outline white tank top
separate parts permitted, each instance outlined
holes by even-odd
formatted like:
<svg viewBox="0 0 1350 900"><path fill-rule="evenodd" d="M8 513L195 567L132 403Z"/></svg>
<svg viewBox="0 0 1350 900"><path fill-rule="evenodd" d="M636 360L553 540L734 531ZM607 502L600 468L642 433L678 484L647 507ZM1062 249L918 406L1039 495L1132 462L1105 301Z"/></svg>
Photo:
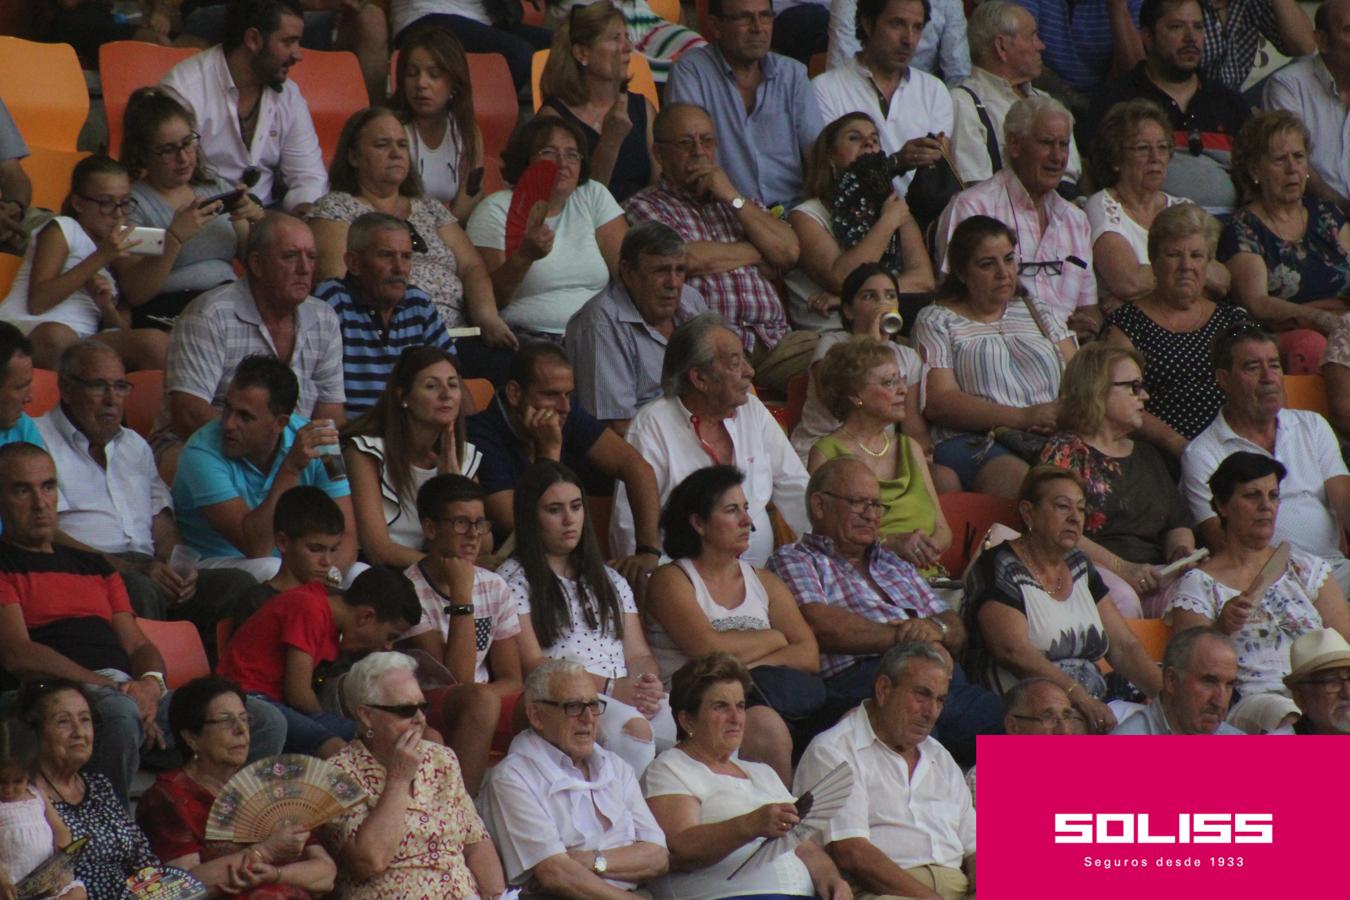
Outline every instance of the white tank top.
<svg viewBox="0 0 1350 900"><path fill-rule="evenodd" d="M769 617L768 594L755 568L743 559L739 561L745 586L745 596L740 604L729 609L714 600L692 560L681 559L674 562L692 582L696 601L715 631L742 631L765 630L771 628ZM659 624L651 622L648 635L649 644L661 670L661 676L668 690L671 677L688 659Z"/></svg>

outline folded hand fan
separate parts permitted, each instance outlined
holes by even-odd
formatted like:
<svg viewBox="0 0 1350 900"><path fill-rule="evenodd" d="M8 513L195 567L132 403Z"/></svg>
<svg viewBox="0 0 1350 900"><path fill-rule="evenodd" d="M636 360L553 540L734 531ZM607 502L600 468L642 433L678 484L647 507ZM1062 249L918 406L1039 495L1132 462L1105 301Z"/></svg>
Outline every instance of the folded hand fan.
<svg viewBox="0 0 1350 900"><path fill-rule="evenodd" d="M547 202L551 195L557 178L558 167L555 162L545 159L537 159L526 168L513 187L512 198L507 212L504 249L506 255L513 253L523 241L530 212L536 203L542 201Z"/></svg>
<svg viewBox="0 0 1350 900"><path fill-rule="evenodd" d="M56 851L36 867L14 887L18 900L32 900L56 895L73 875L75 861L90 839L86 835L72 841L69 845Z"/></svg>
<svg viewBox="0 0 1350 900"><path fill-rule="evenodd" d="M366 798L366 792L347 775L325 761L299 754L288 754L259 760L243 768L228 781L215 800L207 820L205 839L251 844L265 839L282 820L310 830Z"/></svg>
<svg viewBox="0 0 1350 900"><path fill-rule="evenodd" d="M828 823L843 807L851 795L855 783L852 769L847 762L838 765L794 802L801 821L790 831L781 837L764 841L727 879L732 880L744 870L751 870L770 863L780 855L795 850L799 845L823 832Z"/></svg>

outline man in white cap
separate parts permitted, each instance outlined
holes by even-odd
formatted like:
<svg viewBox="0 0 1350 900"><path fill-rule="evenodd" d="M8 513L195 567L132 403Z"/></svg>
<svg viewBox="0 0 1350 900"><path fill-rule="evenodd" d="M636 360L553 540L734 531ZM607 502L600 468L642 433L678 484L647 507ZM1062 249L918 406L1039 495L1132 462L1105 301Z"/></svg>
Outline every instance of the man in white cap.
<svg viewBox="0 0 1350 900"><path fill-rule="evenodd" d="M1231 638L1216 628L1201 626L1188 629L1172 636L1165 649L1162 662L1163 686L1156 701L1127 718L1114 729L1114 734L1236 734L1243 733L1225 722L1238 674L1237 657Z"/></svg>
<svg viewBox="0 0 1350 900"><path fill-rule="evenodd" d="M1319 629L1305 632L1291 644L1291 673L1284 679L1303 715L1293 723L1293 732L1297 734L1350 735L1350 645L1342 635L1333 629Z"/></svg>

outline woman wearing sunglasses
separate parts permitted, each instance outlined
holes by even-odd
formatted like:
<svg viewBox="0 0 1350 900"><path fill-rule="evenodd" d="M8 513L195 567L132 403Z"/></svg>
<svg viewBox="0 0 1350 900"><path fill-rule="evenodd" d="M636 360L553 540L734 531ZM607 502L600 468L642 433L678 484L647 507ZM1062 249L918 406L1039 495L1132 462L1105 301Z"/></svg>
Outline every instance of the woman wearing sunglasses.
<svg viewBox="0 0 1350 900"><path fill-rule="evenodd" d="M1150 618L1161 613L1161 589L1167 581L1159 575L1162 564L1189 555L1195 548L1189 512L1160 452L1150 444L1132 437L1141 427L1149 394L1145 387L1143 357L1136 351L1094 342L1081 350L1068 365L1061 387L1058 415L1059 430L1042 450L1041 461L1075 472L1084 479L1087 496L1087 512L1079 547L1097 567L1119 610L1128 617L1141 617L1141 601Z"/></svg>
<svg viewBox="0 0 1350 900"><path fill-rule="evenodd" d="M136 804L136 818L156 855L167 864L187 870L214 892L222 892L252 900L301 900L330 891L337 873L332 857L305 830L280 822L264 840L245 847L225 841L208 841L204 835L208 817L219 791L244 765L249 753L251 725L243 693L238 684L213 675L194 680L176 690L169 706L169 724L177 746L187 760L181 768L162 773Z"/></svg>
<svg viewBox="0 0 1350 900"><path fill-rule="evenodd" d="M427 704L414 673L418 665L412 658L397 652L376 652L353 665L342 686L344 704L357 721L357 738L329 761L367 790L367 798L321 827L321 835L334 856L343 861L334 896L350 900L403 897L468 897L495 898L505 890L504 876L496 852L463 781L455 753L425 738Z"/></svg>

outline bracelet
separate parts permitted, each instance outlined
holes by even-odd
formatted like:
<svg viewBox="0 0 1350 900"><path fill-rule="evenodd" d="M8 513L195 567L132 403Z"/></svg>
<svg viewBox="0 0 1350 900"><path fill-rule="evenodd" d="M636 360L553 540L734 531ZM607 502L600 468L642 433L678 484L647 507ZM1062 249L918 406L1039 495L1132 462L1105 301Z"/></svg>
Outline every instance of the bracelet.
<svg viewBox="0 0 1350 900"><path fill-rule="evenodd" d="M1065 691L1066 697L1071 695L1074 690L1080 686L1075 680Z"/></svg>
<svg viewBox="0 0 1350 900"><path fill-rule="evenodd" d="M171 228L166 228L166 233L173 237L176 242L180 245L180 247L185 245L185 241Z"/></svg>
<svg viewBox="0 0 1350 900"><path fill-rule="evenodd" d="M643 544L636 547L636 554L641 555L650 555L658 557L658 558L662 556L662 551L658 548L648 545Z"/></svg>

